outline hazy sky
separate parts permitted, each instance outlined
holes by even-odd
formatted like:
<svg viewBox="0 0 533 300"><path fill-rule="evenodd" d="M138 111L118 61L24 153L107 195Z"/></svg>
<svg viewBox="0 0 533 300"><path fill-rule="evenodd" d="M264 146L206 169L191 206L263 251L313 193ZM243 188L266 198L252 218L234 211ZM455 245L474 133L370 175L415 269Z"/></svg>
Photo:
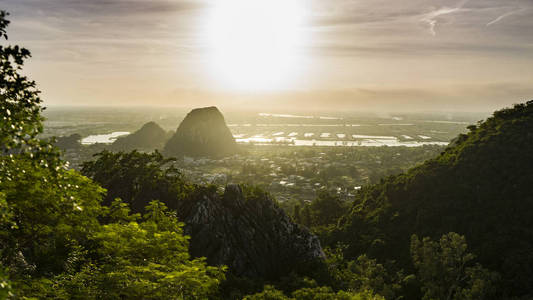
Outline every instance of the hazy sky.
<svg viewBox="0 0 533 300"><path fill-rule="evenodd" d="M34 57L26 65L26 72L39 83L46 104L135 105L163 105L196 106L210 104L247 107L267 105L271 108L292 107L314 109L371 108L491 110L514 103L533 99L533 0L472 0L468 1L420 0L173 0L0 0L0 8L10 12L9 43L17 43L30 49Z"/></svg>

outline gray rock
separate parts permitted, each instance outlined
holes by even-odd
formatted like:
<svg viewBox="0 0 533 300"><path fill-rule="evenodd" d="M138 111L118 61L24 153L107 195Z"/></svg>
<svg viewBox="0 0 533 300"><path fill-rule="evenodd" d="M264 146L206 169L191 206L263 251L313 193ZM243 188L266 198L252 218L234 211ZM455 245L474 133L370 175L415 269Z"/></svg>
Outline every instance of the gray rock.
<svg viewBox="0 0 533 300"><path fill-rule="evenodd" d="M265 194L246 197L239 185L228 185L223 195L219 195L213 190L206 189L185 203L178 211L179 218L185 222L185 233L191 236L190 245L190 252L195 257L207 257L207 262L211 265L227 265L233 274L253 278L277 278L301 267L323 261L324 255L318 238L303 227L295 223Z"/></svg>

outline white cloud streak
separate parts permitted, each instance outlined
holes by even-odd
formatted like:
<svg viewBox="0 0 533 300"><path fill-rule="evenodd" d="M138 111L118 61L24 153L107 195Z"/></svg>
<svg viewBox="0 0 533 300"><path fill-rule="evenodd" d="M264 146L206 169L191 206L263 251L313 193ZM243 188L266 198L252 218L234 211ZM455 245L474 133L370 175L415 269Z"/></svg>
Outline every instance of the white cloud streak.
<svg viewBox="0 0 533 300"><path fill-rule="evenodd" d="M429 29L430 33L434 36L436 36L436 30L435 30L437 23L438 23L437 18L441 16L446 15L460 11L465 11L467 10L462 7L469 1L467 0L463 0L456 6L451 8L449 7L443 7L428 13L424 15L422 19L420 21L427 23L429 25Z"/></svg>
<svg viewBox="0 0 533 300"><path fill-rule="evenodd" d="M487 27L499 22L503 19L514 14L521 12L525 10L524 8L519 8L521 9L514 10L506 13L499 16L495 19L486 24Z"/></svg>

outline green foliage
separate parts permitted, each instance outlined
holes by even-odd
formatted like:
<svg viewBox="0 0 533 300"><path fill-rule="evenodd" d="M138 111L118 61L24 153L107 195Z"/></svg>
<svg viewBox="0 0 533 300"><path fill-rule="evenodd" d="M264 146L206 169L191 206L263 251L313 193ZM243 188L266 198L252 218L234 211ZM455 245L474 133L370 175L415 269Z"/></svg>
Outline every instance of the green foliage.
<svg viewBox="0 0 533 300"><path fill-rule="evenodd" d="M106 214L106 218L109 223L128 223L137 221L142 216L138 213L132 214L128 204L123 202L120 198L116 198L111 204L108 209L108 213Z"/></svg>
<svg viewBox="0 0 533 300"><path fill-rule="evenodd" d="M188 244L187 237L183 236L182 229L183 224L178 222L176 217L168 211L165 205L154 200L146 209L143 222L115 223L104 225L101 231L94 234L91 239L96 243L95 255L97 258L84 266L80 272L70 275L61 276L57 285L67 291L68 298L73 298L136 299L203 299L217 291L217 286L224 278L224 268L206 266L204 259L197 259L191 260L188 253Z"/></svg>
<svg viewBox="0 0 533 300"><path fill-rule="evenodd" d="M15 226L15 222L11 219L13 218L13 213L7 203L5 194L2 192L0 192L0 226L3 228L7 228Z"/></svg>
<svg viewBox="0 0 533 300"><path fill-rule="evenodd" d="M130 205L131 209L135 212L142 212L145 206L152 200L160 200L173 209L177 208L179 199L187 192L188 187L185 183L178 169L173 165L174 159L170 159L164 158L159 152L149 153L142 153L135 151L127 153L120 152L114 153L108 151L104 151L96 155L97 159L83 164L82 173L96 181L109 191L103 203L109 206L115 198L120 198Z"/></svg>
<svg viewBox="0 0 533 300"><path fill-rule="evenodd" d="M533 254L532 250L533 220L530 215L533 210L533 195L530 188L533 177L533 150L533 134L533 100L495 113L492 117L470 128L470 133L460 136L439 156L403 174L386 178L378 184L364 187L357 195L350 213L340 220L339 229L331 233L326 240L330 245L342 240L348 244L345 254L351 259L365 253L381 261L394 260L398 263L397 267L411 271L412 267L409 249L411 235L428 236L435 239L448 232L464 234L469 241L471 249L482 265L501 274L501 286L499 290L501 297L531 297L533 293Z"/></svg>
<svg viewBox="0 0 533 300"><path fill-rule="evenodd" d="M292 293L293 299L312 300L384 300L384 298L369 291L357 292L352 292L340 291L336 293L329 287L319 287L315 288L306 288L298 290Z"/></svg>
<svg viewBox="0 0 533 300"><path fill-rule="evenodd" d="M414 265L417 270L418 279L422 285L423 299L427 300L476 299L487 299L491 291L491 285L497 276L478 264L473 263L475 256L467 251L467 245L464 237L455 233L449 233L442 236L439 242L433 241L427 237L421 240L414 234L411 239L411 251Z"/></svg>
<svg viewBox="0 0 533 300"><path fill-rule="evenodd" d="M23 64L26 59L31 56L27 49L16 46L4 46L0 45L0 149L4 152L11 152L19 150L23 147L40 146L36 139L37 134L42 133L42 118L40 114L42 109L39 105L41 101L35 82L30 80L21 74ZM9 22L6 18L8 14L4 11L0 11L0 39L4 38L7 40L6 28Z"/></svg>
<svg viewBox="0 0 533 300"><path fill-rule="evenodd" d="M246 296L242 299L245 300L289 300L290 298L284 295L283 291L276 290L274 286L266 285L263 291L259 293L252 295Z"/></svg>
<svg viewBox="0 0 533 300"><path fill-rule="evenodd" d="M280 291L271 286L266 285L262 292L244 297L244 300L290 300L294 299L303 300L384 300L384 298L369 291L357 292L349 292L343 291L335 292L329 287L321 287L305 288L294 291L290 297L288 297Z"/></svg>
<svg viewBox="0 0 533 300"><path fill-rule="evenodd" d="M378 263L376 259L372 259L365 255L361 255L355 260L348 260L344 259L343 254L344 247L338 247L334 249L326 249L328 270L333 280L333 285L341 290L350 291L372 290L388 299L397 299L401 298L403 285L409 282L413 276L404 276L402 272L392 273L382 264Z"/></svg>
<svg viewBox="0 0 533 300"><path fill-rule="evenodd" d="M35 89L35 84L19 74L24 60L30 55L27 50L15 47L0 47L0 149L2 153L0 159L0 298L13 297L24 299L204 299L216 292L219 284L224 278L225 267L208 267L203 258L191 259L188 253L188 237L183 235L182 226L164 204L156 201L149 202L141 223L139 215L130 213L128 206L119 199L109 200L110 207L102 207L101 202L105 190L77 172L65 170L53 146L45 141L39 141L36 137L42 130L38 93ZM127 155L103 153L104 159L87 167L97 178L125 189L129 200L137 200L136 204L148 204L148 200L161 196L177 196L182 187L181 177L172 166L163 168L167 161L160 154L144 155L135 152ZM0 37L5 37L6 13L0 11ZM152 193L157 186L167 194ZM102 225L99 220L105 220L109 224ZM9 274L5 274L4 265L8 267ZM107 172L104 167L115 167ZM122 164L113 164L117 158ZM100 162L102 169L94 167Z"/></svg>
<svg viewBox="0 0 533 300"><path fill-rule="evenodd" d="M326 191L320 191L316 199L313 200L310 205L311 223L312 226L321 226L333 224L336 224L337 220L345 213L348 207L348 204L342 201L338 195L330 193Z"/></svg>
<svg viewBox="0 0 533 300"><path fill-rule="evenodd" d="M0 265L0 298L1 300L10 298L14 296L13 293L10 281L9 280L6 273L1 264Z"/></svg>
<svg viewBox="0 0 533 300"><path fill-rule="evenodd" d="M1 209L8 212L3 214L4 218L0 228L0 249L3 262L10 264L11 271L36 275L60 272L69 268L74 264L70 255L79 245L86 242L88 234L98 229L100 225L97 219L103 212L100 203L104 190L96 185L87 178L80 175L74 171L57 171L34 164L26 159L14 159L0 158L0 189L1 193L0 200Z"/></svg>

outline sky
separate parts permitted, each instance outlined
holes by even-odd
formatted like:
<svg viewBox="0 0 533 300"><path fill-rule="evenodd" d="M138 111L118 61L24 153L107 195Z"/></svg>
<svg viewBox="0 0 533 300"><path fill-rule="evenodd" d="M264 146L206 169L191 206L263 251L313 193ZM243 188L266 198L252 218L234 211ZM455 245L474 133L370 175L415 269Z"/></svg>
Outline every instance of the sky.
<svg viewBox="0 0 533 300"><path fill-rule="evenodd" d="M23 45L32 52L32 58L25 64L25 73L37 82L46 105L182 106L187 107L214 105L231 108L312 109L344 110L352 109L489 111L533 99L533 0L293 0L0 0L0 8L10 12L9 44Z"/></svg>

